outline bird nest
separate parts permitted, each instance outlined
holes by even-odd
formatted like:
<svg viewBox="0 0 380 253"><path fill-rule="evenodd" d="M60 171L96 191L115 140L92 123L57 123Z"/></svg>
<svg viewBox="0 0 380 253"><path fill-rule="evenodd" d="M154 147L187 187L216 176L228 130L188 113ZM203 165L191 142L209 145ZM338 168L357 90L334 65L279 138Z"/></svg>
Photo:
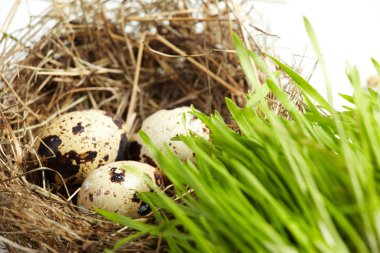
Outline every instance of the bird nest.
<svg viewBox="0 0 380 253"><path fill-rule="evenodd" d="M50 10L36 19L16 36L3 34L0 41L3 46L0 58L0 239L10 252L97 252L113 245L117 240L135 232L108 221L96 214L85 214L78 211L70 196L57 192L47 183L41 181L41 169L34 145L38 137L37 131L58 115L68 111L96 108L113 113L126 120L129 135L138 129L143 119L157 110L191 104L207 114L217 109L228 120L228 113L224 101L227 96L241 106L245 104L245 95L249 87L235 54L231 51L234 47L231 37L233 31L241 34L241 29L227 4L211 1L188 2L167 0L163 1L85 1L75 0L65 3L55 2ZM165 243L158 238L142 237L130 243L125 251L153 252L166 250ZM148 215L147 222L155 222Z"/></svg>

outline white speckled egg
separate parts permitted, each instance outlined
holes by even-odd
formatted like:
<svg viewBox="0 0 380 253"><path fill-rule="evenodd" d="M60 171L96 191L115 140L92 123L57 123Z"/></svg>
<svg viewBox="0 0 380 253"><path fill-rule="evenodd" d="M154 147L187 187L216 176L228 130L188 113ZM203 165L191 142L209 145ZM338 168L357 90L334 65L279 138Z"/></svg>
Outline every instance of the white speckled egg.
<svg viewBox="0 0 380 253"><path fill-rule="evenodd" d="M125 124L123 120L112 114L99 110L86 110L84 111L76 111L64 114L55 119L49 124L40 130L36 144L36 150L44 166L54 169L62 175L67 184L78 184L82 183L89 173L95 169L107 163L121 160L125 160L125 152L127 141ZM56 173L54 176L57 184L63 184Z"/></svg>
<svg viewBox="0 0 380 253"><path fill-rule="evenodd" d="M120 161L107 164L93 171L84 181L78 195L78 206L91 210L94 206L105 210L125 215L134 218L140 217L148 214L151 211L149 205L143 202L137 197L137 193L142 192L148 192L153 190L145 183L144 175L147 176L158 186L162 186L162 178L158 171L150 165L134 161Z"/></svg>
<svg viewBox="0 0 380 253"><path fill-rule="evenodd" d="M162 151L165 149L165 144L182 160L194 160L194 154L182 141L172 141L171 139L179 135L186 135L188 130L194 132L200 136L209 139L209 130L202 121L195 116L189 113L192 109L189 107L181 107L170 110L160 110L151 115L143 121L141 129L149 136L154 144ZM150 164L156 166L148 149L142 141L139 135L135 134L131 139L128 150L128 154L130 159ZM185 116L185 123L183 120L183 116Z"/></svg>

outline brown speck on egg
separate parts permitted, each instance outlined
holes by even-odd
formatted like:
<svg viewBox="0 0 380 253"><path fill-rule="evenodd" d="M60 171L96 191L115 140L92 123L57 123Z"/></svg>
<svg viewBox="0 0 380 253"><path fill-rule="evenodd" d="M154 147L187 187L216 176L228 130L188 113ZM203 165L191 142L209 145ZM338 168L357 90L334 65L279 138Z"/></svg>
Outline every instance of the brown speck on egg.
<svg viewBox="0 0 380 253"><path fill-rule="evenodd" d="M192 115L190 116L190 120L188 121L193 122L198 120L198 118L196 116Z"/></svg>
<svg viewBox="0 0 380 253"><path fill-rule="evenodd" d="M57 151L58 153L58 147L61 145L62 141L57 135L51 135L42 139L42 141L37 151L39 155L46 158L54 156Z"/></svg>
<svg viewBox="0 0 380 253"><path fill-rule="evenodd" d="M204 127L203 128L202 127L203 133L208 134L210 133L210 130L208 128Z"/></svg>
<svg viewBox="0 0 380 253"><path fill-rule="evenodd" d="M141 200L137 197L137 193L136 191L133 195L133 196L131 200L132 202L137 203L141 202Z"/></svg>
<svg viewBox="0 0 380 253"><path fill-rule="evenodd" d="M93 193L89 193L88 197L89 195L89 199L92 203L94 201L93 197Z"/></svg>
<svg viewBox="0 0 380 253"><path fill-rule="evenodd" d="M156 172L154 172L154 176L155 182L156 185L161 186L163 183L163 179L160 173Z"/></svg>
<svg viewBox="0 0 380 253"><path fill-rule="evenodd" d="M62 154L58 151L55 151L55 156L53 157L48 158L45 162L49 168L53 168L65 178L67 178L73 176L79 172L79 167L78 162L79 164L80 160L77 153L76 152L71 150L68 153Z"/></svg>
<svg viewBox="0 0 380 253"><path fill-rule="evenodd" d="M72 133L75 135L79 133L85 132L84 131L85 129L86 128L81 125L82 123L83 122L78 122L80 123L76 123L78 124L72 128Z"/></svg>
<svg viewBox="0 0 380 253"><path fill-rule="evenodd" d="M144 216L150 213L151 209L149 205L146 203L142 202L138 209L138 214L142 216Z"/></svg>
<svg viewBox="0 0 380 253"><path fill-rule="evenodd" d="M82 154L79 154L78 156L80 160L80 162L90 162L94 161L97 156L97 151L88 151Z"/></svg>
<svg viewBox="0 0 380 253"><path fill-rule="evenodd" d="M125 172L123 169L119 169L115 167L112 167L110 170L110 181L114 183L120 183L124 181L125 173ZM117 172L115 171L119 171L118 170L122 172Z"/></svg>

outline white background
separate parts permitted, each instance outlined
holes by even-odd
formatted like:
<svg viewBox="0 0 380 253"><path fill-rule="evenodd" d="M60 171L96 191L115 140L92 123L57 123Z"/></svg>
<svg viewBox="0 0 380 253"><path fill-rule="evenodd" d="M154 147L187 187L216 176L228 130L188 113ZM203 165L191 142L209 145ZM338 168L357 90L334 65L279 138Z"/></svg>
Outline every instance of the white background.
<svg viewBox="0 0 380 253"><path fill-rule="evenodd" d="M380 35L379 31L380 19L380 0L255 0L251 0L248 5L253 5L253 20L257 21L257 26L266 31L279 36L272 45L273 50L268 51L277 54L290 65L299 64L302 59L303 75L306 77L312 73L311 83L321 92L325 94L324 82L319 71L312 72L312 67L315 62L315 58L304 28L303 15L309 19L316 33L326 61L329 74L335 96L335 104L338 108L342 102L336 93L350 93L350 86L345 75L345 61L347 60L354 65L358 65L364 86L369 75L375 75L375 71L371 64L370 56L380 61ZM0 0L0 30L11 8L16 2L21 2L13 22L7 31L11 32L28 24L28 16L40 14L50 3L46 0Z"/></svg>
<svg viewBox="0 0 380 253"><path fill-rule="evenodd" d="M293 60L299 61L304 54L304 77L311 73L310 65L314 63L315 58L304 28L303 16L307 17L312 25L319 41L320 46L325 58L330 79L335 96L335 104L338 108L342 104L342 100L338 97L336 93L351 93L351 88L345 74L346 59L350 64L358 66L364 86L368 77L376 74L371 62L370 56L380 61L380 34L379 30L380 20L380 0L301 0L273 1L253 1L257 12L262 13L267 25L269 31L281 37L274 46L274 51L281 54L279 55L291 65ZM325 93L324 81L319 70L312 77L311 82L320 92Z"/></svg>
<svg viewBox="0 0 380 253"><path fill-rule="evenodd" d="M4 24L7 18L7 16L11 11L13 6L17 6L17 11L15 16L12 21L10 26L7 30L8 32L12 32L29 24L29 17L36 16L41 13L47 8L49 7L49 0L0 0L0 30Z"/></svg>

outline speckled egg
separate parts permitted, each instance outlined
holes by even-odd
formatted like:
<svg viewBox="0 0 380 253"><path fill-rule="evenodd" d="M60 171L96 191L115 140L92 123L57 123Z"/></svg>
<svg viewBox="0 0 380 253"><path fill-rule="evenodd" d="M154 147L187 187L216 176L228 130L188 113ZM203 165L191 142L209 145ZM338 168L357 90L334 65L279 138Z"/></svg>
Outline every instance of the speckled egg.
<svg viewBox="0 0 380 253"><path fill-rule="evenodd" d="M183 142L171 140L174 137L181 135L186 135L187 131L191 131L204 138L209 139L209 130L204 123L195 116L190 114L191 108L189 107L182 107L170 110L160 110L151 115L143 121L141 129L149 136L154 144L162 151L165 149L165 145L168 145L171 150L182 160L194 160L194 154ZM128 155L130 159L150 164L155 167L156 165L148 149L142 141L139 135L136 134L132 136L128 150Z"/></svg>
<svg viewBox="0 0 380 253"><path fill-rule="evenodd" d="M37 152L44 166L54 169L62 175L67 184L79 184L95 169L107 163L121 160L125 160L125 156L127 141L125 124L123 120L112 114L99 110L86 110L84 111L76 111L64 114L54 120L44 128L39 131L36 147ZM55 172L55 181L59 186L62 182Z"/></svg>
<svg viewBox="0 0 380 253"><path fill-rule="evenodd" d="M151 210L148 204L141 201L136 195L140 192L148 192L152 190L145 181L145 175L149 178L158 186L162 186L162 178L158 171L150 165L134 161L120 161L108 164L101 167L92 172L84 181L78 195L78 205L79 207L91 210L94 206L105 210L125 215L134 218L140 217L148 214Z"/></svg>

